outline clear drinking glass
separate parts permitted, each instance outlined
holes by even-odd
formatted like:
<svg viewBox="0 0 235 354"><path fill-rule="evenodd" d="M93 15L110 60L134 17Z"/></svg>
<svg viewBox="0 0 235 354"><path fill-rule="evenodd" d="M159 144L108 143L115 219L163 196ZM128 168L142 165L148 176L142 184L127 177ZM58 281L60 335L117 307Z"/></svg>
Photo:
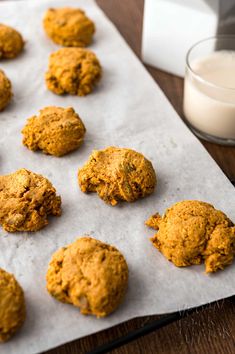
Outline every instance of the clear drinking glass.
<svg viewBox="0 0 235 354"><path fill-rule="evenodd" d="M195 134L204 139L210 141L225 145L235 145L235 36L231 35L224 35L203 40L195 44L188 52L186 59L186 71L184 85L184 97L183 108L186 122Z"/></svg>

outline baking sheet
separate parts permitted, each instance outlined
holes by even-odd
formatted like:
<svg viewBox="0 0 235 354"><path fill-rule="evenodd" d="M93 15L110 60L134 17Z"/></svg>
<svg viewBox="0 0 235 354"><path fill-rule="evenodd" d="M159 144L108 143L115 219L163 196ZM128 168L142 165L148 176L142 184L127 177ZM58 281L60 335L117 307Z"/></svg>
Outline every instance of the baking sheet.
<svg viewBox="0 0 235 354"><path fill-rule="evenodd" d="M148 238L155 232L144 227L144 221L157 210L161 213L174 202L185 199L198 199L211 202L234 220L235 200L234 188L198 141L181 121L161 91L110 22L92 0L63 1L0 2L0 22L6 23L19 29L27 41L25 51L18 59L0 62L0 66L12 80L14 91L14 101L0 116L0 174L7 174L23 167L48 177L62 197L63 214L60 218L52 217L47 227L36 233L9 234L0 229L0 266L14 274L24 289L27 303L27 319L23 328L10 342L0 346L0 353L17 354L36 353L109 327L126 320L139 316L166 313L199 305L235 294L235 264L215 275L205 275L203 265L178 269L165 259L152 245ZM104 319L82 316L76 308L58 302L48 295L45 286L45 275L52 253L60 247L74 241L75 237L87 234L116 246L126 257L130 271L129 289L124 302L115 313ZM81 6L96 23L97 31L92 48L98 56L104 69L102 80L97 90L87 97L57 96L46 89L44 82L44 73L47 69L49 53L59 48L45 36L41 24L43 13L50 6ZM100 149L111 145L133 148L141 152L152 161L158 176L158 186L155 194L132 204L123 203L116 207L108 206L94 194L86 195L79 190L77 183L77 169L82 166L93 149ZM39 109L48 105L73 106L85 122L87 133L85 143L79 150L62 158L53 157L29 151L22 145L20 131L28 117L37 113Z"/></svg>

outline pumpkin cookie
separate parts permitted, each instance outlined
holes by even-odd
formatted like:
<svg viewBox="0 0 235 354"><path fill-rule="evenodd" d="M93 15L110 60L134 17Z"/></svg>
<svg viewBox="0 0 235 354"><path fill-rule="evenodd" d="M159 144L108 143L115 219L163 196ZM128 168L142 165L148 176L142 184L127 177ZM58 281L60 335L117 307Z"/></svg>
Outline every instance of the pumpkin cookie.
<svg viewBox="0 0 235 354"><path fill-rule="evenodd" d="M153 215L145 224L159 231L151 239L153 244L168 260L173 262L176 266L181 267L198 264L205 263L206 273L215 272L232 263L235 253L235 228L233 224L224 213L216 209L211 205L207 203L199 201L189 201L178 202L168 209L163 217L158 214Z"/></svg>
<svg viewBox="0 0 235 354"><path fill-rule="evenodd" d="M58 300L67 303L72 304L80 309L82 314L91 314L100 317L106 316L115 310L122 301L127 289L128 277L128 269L127 264L122 254L114 247L89 237L83 237L78 239L73 243L60 249L53 255L46 275L48 292Z"/></svg>
<svg viewBox="0 0 235 354"><path fill-rule="evenodd" d="M5 24L0 24L0 59L3 59L14 58L22 51L24 46L24 42L22 37L20 33L13 28L9 26L3 25Z"/></svg>
<svg viewBox="0 0 235 354"><path fill-rule="evenodd" d="M0 342L4 342L8 340L23 324L26 316L25 303L23 290L12 274L7 273L6 271L0 268Z"/></svg>
<svg viewBox="0 0 235 354"><path fill-rule="evenodd" d="M49 8L45 14L43 22L44 28L48 36L56 43L63 46L70 47L83 47L88 45L91 43L93 35L95 31L95 26L93 22L86 16L85 12L80 9L66 7L66 8Z"/></svg>
<svg viewBox="0 0 235 354"><path fill-rule="evenodd" d="M85 127L82 121L72 108L53 107L46 107L40 111L39 116L30 117L22 131L23 137L23 144L33 151L40 150L47 154L58 156L62 156L78 148L82 144L85 133Z"/></svg>
<svg viewBox="0 0 235 354"><path fill-rule="evenodd" d="M42 228L48 224L48 216L51 215L59 216L61 213L61 198L56 195L56 190L48 180L42 176L34 173L25 169L20 169L14 173L0 177L0 223L6 231L10 232L21 231L36 231Z"/></svg>
<svg viewBox="0 0 235 354"><path fill-rule="evenodd" d="M10 81L2 70L0 70L0 111L4 110L4 108L8 105L11 100L12 96L11 83Z"/></svg>
<svg viewBox="0 0 235 354"><path fill-rule="evenodd" d="M143 155L133 150L125 148L110 147L99 151L93 151L88 161L78 172L78 181L82 192L97 192L100 198L106 202L114 206L121 200L132 202L138 199L153 193L156 183L156 174L150 161L146 159Z"/></svg>
<svg viewBox="0 0 235 354"><path fill-rule="evenodd" d="M49 69L45 76L47 88L58 95L64 94L68 94L82 96L89 94L95 85L99 80L101 76L101 67L96 55L92 52L82 48L62 48L50 55L49 64Z"/></svg>

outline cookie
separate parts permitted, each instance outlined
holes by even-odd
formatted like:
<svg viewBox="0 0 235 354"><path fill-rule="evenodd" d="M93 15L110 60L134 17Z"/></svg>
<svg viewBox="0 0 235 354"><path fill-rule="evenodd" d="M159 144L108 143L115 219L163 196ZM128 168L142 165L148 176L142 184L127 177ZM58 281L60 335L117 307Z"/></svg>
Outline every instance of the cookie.
<svg viewBox="0 0 235 354"><path fill-rule="evenodd" d="M13 28L9 26L2 24L0 24L0 59L9 59L14 58L19 55L19 53L23 50L24 44L23 38L22 37L20 33Z"/></svg>
<svg viewBox="0 0 235 354"><path fill-rule="evenodd" d="M26 124L22 131L23 137L23 144L32 151L41 150L45 153L57 156L62 156L78 148L83 143L85 132L85 126L80 118L71 107L65 108L52 106L43 108L38 116L34 116L28 119Z"/></svg>
<svg viewBox="0 0 235 354"><path fill-rule="evenodd" d="M7 77L4 72L0 69L0 111L3 111L6 106L8 105L11 100L13 94L12 93L12 87L11 82Z"/></svg>
<svg viewBox="0 0 235 354"><path fill-rule="evenodd" d="M152 238L153 245L171 262L178 267L182 267L200 264L204 262L207 273L214 272L232 263L235 253L235 228L233 224L226 215L209 204L201 201L187 200L175 204L167 210L163 217L158 214L153 215L145 224L159 231Z"/></svg>
<svg viewBox="0 0 235 354"><path fill-rule="evenodd" d="M61 213L61 198L56 195L56 190L49 181L49 180L40 175L24 169L21 169L9 175L0 176L0 223L6 231L10 232L23 231L36 231L42 228L48 224L48 216L51 215L59 216Z"/></svg>
<svg viewBox="0 0 235 354"><path fill-rule="evenodd" d="M88 237L81 237L71 244L58 250L53 255L46 276L48 292L59 301L71 304L79 308L81 313L86 315L91 314L100 317L106 316L115 310L122 301L126 292L128 280L128 266L122 254L114 247L92 238Z"/></svg>
<svg viewBox="0 0 235 354"><path fill-rule="evenodd" d="M64 94L68 94L82 96L89 94L100 79L102 70L99 62L95 54L92 52L82 48L62 48L50 55L49 64L49 68L45 76L46 84L49 90L59 95Z"/></svg>
<svg viewBox="0 0 235 354"><path fill-rule="evenodd" d="M4 342L10 339L10 338L23 324L25 320L26 314L24 295L22 288L16 280L13 275L0 268L0 342Z"/></svg>
<svg viewBox="0 0 235 354"><path fill-rule="evenodd" d="M67 7L65 8L51 8L46 11L43 21L45 31L50 38L57 44L67 47L84 47L88 45L92 42L92 38L95 31L95 26L93 22L86 16L85 12L80 9Z"/></svg>
<svg viewBox="0 0 235 354"><path fill-rule="evenodd" d="M82 192L96 192L105 202L114 206L121 200L131 202L153 193L156 183L156 174L150 161L145 158L142 154L130 149L113 147L109 147L105 149L97 151L93 151L89 159L85 164L78 172L78 182Z"/></svg>

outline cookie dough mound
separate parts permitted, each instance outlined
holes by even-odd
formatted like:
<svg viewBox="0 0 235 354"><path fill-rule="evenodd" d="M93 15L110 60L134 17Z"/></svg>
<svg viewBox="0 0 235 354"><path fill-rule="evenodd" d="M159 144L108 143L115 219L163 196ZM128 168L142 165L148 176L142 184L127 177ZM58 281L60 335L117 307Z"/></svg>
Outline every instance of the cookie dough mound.
<svg viewBox="0 0 235 354"><path fill-rule="evenodd" d="M78 239L73 243L57 251L52 257L46 277L47 281L47 289L50 294L60 301L71 304L79 308L82 314L91 314L100 317L106 316L115 310L122 301L126 292L128 280L128 266L122 254L114 247L89 237L83 237Z"/></svg>
<svg viewBox="0 0 235 354"><path fill-rule="evenodd" d="M83 193L84 192L96 192L105 202L114 206L121 200L131 202L153 193L156 183L156 174L150 161L145 158L142 154L130 149L113 147L109 147L99 151L93 151L88 161L78 172L78 182Z"/></svg>
<svg viewBox="0 0 235 354"><path fill-rule="evenodd" d="M24 42L22 37L20 33L13 28L10 27L3 24L0 24L0 59L7 59L14 58L22 51L24 46Z"/></svg>
<svg viewBox="0 0 235 354"><path fill-rule="evenodd" d="M0 268L0 342L5 342L23 325L26 315L25 305L24 294L22 289L12 274L7 273L7 272Z"/></svg>
<svg viewBox="0 0 235 354"><path fill-rule="evenodd" d="M95 31L95 27L93 22L86 16L85 12L80 9L66 7L66 8L49 8L45 14L43 22L44 28L48 36L56 43L63 46L68 47L84 47L88 45L92 42L92 38Z"/></svg>
<svg viewBox="0 0 235 354"><path fill-rule="evenodd" d="M100 80L102 70L99 62L95 54L92 52L82 48L62 48L50 55L49 64L49 69L46 75L46 84L49 90L59 95L64 94L68 94L82 96L89 94L95 85Z"/></svg>
<svg viewBox="0 0 235 354"><path fill-rule="evenodd" d="M11 83L10 81L2 70L0 70L0 111L4 110L4 108L8 105L11 100L12 96Z"/></svg>
<svg viewBox="0 0 235 354"><path fill-rule="evenodd" d="M40 111L39 116L34 116L28 119L27 123L22 131L23 137L23 144L33 151L40 150L47 154L58 156L62 156L78 148L83 143L85 132L85 127L82 121L72 108L53 107L46 107Z"/></svg>
<svg viewBox="0 0 235 354"><path fill-rule="evenodd" d="M232 263L235 253L235 228L233 224L224 213L216 209L211 205L207 203L199 201L189 201L178 202L168 209L163 217L158 214L153 215L145 224L159 231L152 238L153 245L169 260L173 262L176 266L181 267L199 264L205 262L206 273L215 272Z"/></svg>
<svg viewBox="0 0 235 354"><path fill-rule="evenodd" d="M61 213L61 198L56 195L56 190L47 179L40 175L24 169L20 169L14 173L0 177L0 223L6 231L10 232L23 231L36 231L42 228L48 224L48 216L51 215L59 216Z"/></svg>

